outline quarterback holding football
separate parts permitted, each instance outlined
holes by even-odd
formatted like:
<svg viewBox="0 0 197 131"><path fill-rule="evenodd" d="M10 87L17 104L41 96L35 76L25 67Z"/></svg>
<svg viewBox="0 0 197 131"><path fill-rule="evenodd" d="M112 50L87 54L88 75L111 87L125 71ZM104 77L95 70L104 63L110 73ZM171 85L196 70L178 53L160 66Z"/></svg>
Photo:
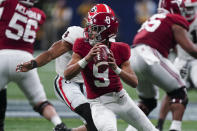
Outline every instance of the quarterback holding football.
<svg viewBox="0 0 197 131"><path fill-rule="evenodd" d="M145 115L134 102L123 88L120 78L129 85L135 88L137 86L138 82L137 78L130 66L129 58L130 56L130 48L128 44L121 42L110 42L109 39L117 34L118 30L118 21L116 17L108 13L98 13L91 18L87 22L87 26L85 30L85 38L80 38L76 40L73 46L73 52L72 57L64 74L65 79L69 80L71 79L80 72L81 72L86 86L87 96L89 102L92 108L92 116L96 126L99 131L117 131L116 116L117 115L124 120L139 130L144 131L155 131L157 130L154 126ZM99 68L100 66L107 65L106 60L108 64L107 68ZM101 65L97 65L97 61L98 63L102 59ZM110 53L107 53L109 48ZM106 49L103 44L107 46ZM98 57L98 53L100 56Z"/></svg>

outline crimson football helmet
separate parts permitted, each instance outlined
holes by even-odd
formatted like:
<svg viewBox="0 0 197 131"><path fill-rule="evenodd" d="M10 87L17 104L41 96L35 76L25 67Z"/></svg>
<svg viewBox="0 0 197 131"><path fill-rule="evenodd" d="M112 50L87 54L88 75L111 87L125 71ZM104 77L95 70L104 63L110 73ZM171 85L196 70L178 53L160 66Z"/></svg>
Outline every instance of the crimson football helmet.
<svg viewBox="0 0 197 131"><path fill-rule="evenodd" d="M35 2L36 4L38 2L38 0L19 0L19 2L25 5L29 6L33 6Z"/></svg>
<svg viewBox="0 0 197 131"><path fill-rule="evenodd" d="M195 16L197 9L197 0L185 0L184 2L186 7L185 12L185 17L188 21L192 21L195 17Z"/></svg>
<svg viewBox="0 0 197 131"><path fill-rule="evenodd" d="M116 35L118 31L118 26L119 24L117 18L110 13L102 12L98 13L97 13L88 20L90 21L87 21L85 31L85 35L86 39L90 42L91 45L93 45L97 43L101 43Z"/></svg>
<svg viewBox="0 0 197 131"><path fill-rule="evenodd" d="M115 15L114 11L107 5L105 4L96 4L96 5L92 7L88 13L88 20L92 19L90 18L92 17L96 14L102 12L104 12L112 14L114 17Z"/></svg>
<svg viewBox="0 0 197 131"><path fill-rule="evenodd" d="M158 12L163 12L167 13L178 14L184 16L184 12L185 8L184 0L161 0L159 1Z"/></svg>

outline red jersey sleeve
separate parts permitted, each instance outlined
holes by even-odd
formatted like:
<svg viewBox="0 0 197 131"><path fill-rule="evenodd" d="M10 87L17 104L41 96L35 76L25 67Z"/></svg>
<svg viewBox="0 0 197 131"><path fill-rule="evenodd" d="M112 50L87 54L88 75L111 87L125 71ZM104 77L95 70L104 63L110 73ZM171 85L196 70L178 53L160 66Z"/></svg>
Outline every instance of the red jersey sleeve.
<svg viewBox="0 0 197 131"><path fill-rule="evenodd" d="M8 4L9 0L5 1L7 0L0 0L0 7L4 4L5 4L6 1Z"/></svg>
<svg viewBox="0 0 197 131"><path fill-rule="evenodd" d="M14 7L18 2L18 0L0 0L0 7L4 7L2 6L6 7L6 6L10 8L10 7Z"/></svg>
<svg viewBox="0 0 197 131"><path fill-rule="evenodd" d="M110 49L113 53L115 59L118 66L121 66L121 64L128 60L131 54L130 52L130 48L128 44L120 42L115 42L111 44L111 48Z"/></svg>
<svg viewBox="0 0 197 131"><path fill-rule="evenodd" d="M73 46L73 52L74 52L78 54L83 58L84 57L83 53L84 55L83 50L84 48L83 43L84 43L82 38L78 38L78 40L77 38Z"/></svg>
<svg viewBox="0 0 197 131"><path fill-rule="evenodd" d="M39 24L40 25L41 25L45 22L46 18L46 17L45 13L41 10L37 8L32 8L31 10L36 12L41 15L36 16L39 17L40 17Z"/></svg>
<svg viewBox="0 0 197 131"><path fill-rule="evenodd" d="M122 56L122 61L127 61L130 57L131 53L130 50L130 46L128 44L124 43L119 43L123 46L120 46L119 50L120 52L120 56Z"/></svg>
<svg viewBox="0 0 197 131"><path fill-rule="evenodd" d="M169 14L167 15L170 20L175 24L179 25L186 29L188 32L189 28L189 23L183 16L175 14Z"/></svg>

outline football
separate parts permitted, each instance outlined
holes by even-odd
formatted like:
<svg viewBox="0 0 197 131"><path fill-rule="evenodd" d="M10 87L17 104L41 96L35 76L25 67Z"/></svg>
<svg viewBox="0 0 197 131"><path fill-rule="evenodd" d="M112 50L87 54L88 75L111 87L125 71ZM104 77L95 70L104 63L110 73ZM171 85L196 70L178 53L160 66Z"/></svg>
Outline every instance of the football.
<svg viewBox="0 0 197 131"><path fill-rule="evenodd" d="M99 45L100 50L97 54L93 59L95 64L98 68L99 69L104 70L108 67L108 63L107 59L108 61L108 56L110 53L110 52L107 46L102 44L103 45Z"/></svg>

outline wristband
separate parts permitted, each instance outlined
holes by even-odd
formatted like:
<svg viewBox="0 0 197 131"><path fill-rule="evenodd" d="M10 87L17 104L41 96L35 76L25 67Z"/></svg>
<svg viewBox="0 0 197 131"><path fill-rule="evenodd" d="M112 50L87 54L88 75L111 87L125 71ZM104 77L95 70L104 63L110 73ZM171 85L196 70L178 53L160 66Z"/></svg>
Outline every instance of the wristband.
<svg viewBox="0 0 197 131"><path fill-rule="evenodd" d="M117 66L117 68L113 71L118 75L121 73L122 69Z"/></svg>
<svg viewBox="0 0 197 131"><path fill-rule="evenodd" d="M31 60L32 69L39 67L38 66L36 61L35 60Z"/></svg>
<svg viewBox="0 0 197 131"><path fill-rule="evenodd" d="M84 57L83 60L82 58L79 62L78 60L78 63L81 68L85 68L85 67L88 63L85 59Z"/></svg>

